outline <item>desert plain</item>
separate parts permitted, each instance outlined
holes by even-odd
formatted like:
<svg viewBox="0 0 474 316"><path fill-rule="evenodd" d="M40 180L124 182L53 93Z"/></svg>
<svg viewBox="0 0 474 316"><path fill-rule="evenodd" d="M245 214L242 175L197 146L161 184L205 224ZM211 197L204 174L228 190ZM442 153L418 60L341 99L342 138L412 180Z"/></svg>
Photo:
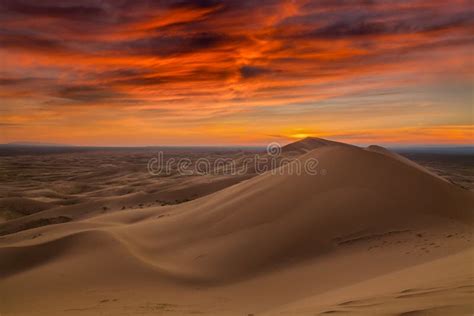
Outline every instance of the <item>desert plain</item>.
<svg viewBox="0 0 474 316"><path fill-rule="evenodd" d="M407 152L397 153L379 146L360 147L316 138L307 138L282 147L275 165L267 164L266 173L245 165L245 172L229 173L221 166L205 173L183 174L173 167L165 174L150 173L150 159L156 156L157 148L76 148L41 150L33 147L21 150L2 147L0 159L0 315L348 315L474 315L474 251L473 246L474 176L472 155ZM212 161L222 157L242 168L245 158L272 157L261 148L167 148L162 150L167 158L187 158L193 163L202 158ZM316 173L295 172L294 165L317 160Z"/></svg>

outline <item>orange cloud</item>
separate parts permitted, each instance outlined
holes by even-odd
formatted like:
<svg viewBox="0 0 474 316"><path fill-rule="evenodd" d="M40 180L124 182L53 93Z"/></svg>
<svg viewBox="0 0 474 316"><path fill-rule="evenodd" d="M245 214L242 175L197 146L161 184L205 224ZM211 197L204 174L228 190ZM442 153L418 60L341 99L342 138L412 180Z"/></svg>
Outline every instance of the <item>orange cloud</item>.
<svg viewBox="0 0 474 316"><path fill-rule="evenodd" d="M356 3L344 1L195 1L90 1L80 5L51 0L44 3L7 0L0 3L0 57L3 62L0 74L0 93L2 108L0 141L25 140L32 134L47 142L70 134L70 143L137 141L141 143L185 142L210 143L260 142L270 135L306 135L306 132L287 132L301 127L338 138L337 129L366 137L352 138L357 141L413 142L469 142L463 131L472 116L469 93L472 70L471 62L473 20L468 0L395 2L379 1ZM127 139L123 128L134 130ZM433 126L452 126L443 131ZM80 126L70 124L80 120Z"/></svg>

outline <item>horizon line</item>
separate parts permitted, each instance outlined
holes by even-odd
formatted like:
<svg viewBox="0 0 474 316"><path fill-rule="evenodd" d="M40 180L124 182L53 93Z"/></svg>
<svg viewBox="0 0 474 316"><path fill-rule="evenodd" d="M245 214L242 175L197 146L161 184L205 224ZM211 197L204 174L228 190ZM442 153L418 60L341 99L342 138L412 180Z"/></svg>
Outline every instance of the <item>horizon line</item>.
<svg viewBox="0 0 474 316"><path fill-rule="evenodd" d="M55 147L100 148L151 148L155 147L174 148L264 148L271 143L277 143L283 146L303 140L304 139L298 139L298 140L286 142L273 141L269 141L265 144L257 145L259 144L170 144L167 145L163 144L145 144L141 145L117 144L96 145L88 144L68 144L43 142L25 141L16 141L5 143L0 143L0 146L23 147ZM369 143L353 143L340 141L336 141L362 147L366 147L372 145L381 145L388 148L449 148L470 147L474 147L474 143L456 143L452 144L440 143L436 144L436 143L386 143L382 142L376 143L377 142ZM310 138L318 138L316 137L307 137Z"/></svg>

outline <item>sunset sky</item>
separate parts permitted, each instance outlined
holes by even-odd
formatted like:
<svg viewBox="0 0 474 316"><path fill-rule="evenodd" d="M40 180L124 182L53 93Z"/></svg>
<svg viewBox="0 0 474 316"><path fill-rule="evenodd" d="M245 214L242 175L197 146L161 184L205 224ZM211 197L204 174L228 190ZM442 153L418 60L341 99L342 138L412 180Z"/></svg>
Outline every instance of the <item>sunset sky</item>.
<svg viewBox="0 0 474 316"><path fill-rule="evenodd" d="M472 2L460 0L397 0L321 0L317 1L255 0L206 1L152 0L0 0L0 142L31 141L85 145L261 145L271 141L285 142L307 136L315 136L359 144L468 144L473 142L473 82L474 15Z"/></svg>

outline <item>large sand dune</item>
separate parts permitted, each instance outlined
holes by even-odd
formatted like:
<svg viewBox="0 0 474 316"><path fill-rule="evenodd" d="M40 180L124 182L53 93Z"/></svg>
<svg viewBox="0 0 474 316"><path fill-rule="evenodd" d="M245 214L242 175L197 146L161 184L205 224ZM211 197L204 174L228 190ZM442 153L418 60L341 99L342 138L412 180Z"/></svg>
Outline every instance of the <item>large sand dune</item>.
<svg viewBox="0 0 474 316"><path fill-rule="evenodd" d="M378 147L364 148L312 139L311 144L295 145L289 149L302 153L299 160L318 159L319 174L295 173L293 163L189 202L172 206L155 206L100 215L83 220L30 229L3 236L0 240L0 311L4 314L101 314L105 315L154 314L258 315L263 314L306 315L338 313L389 315L399 314L414 315L453 313L471 315L474 311L473 304L472 237L474 197L472 192L453 185L411 162Z"/></svg>

